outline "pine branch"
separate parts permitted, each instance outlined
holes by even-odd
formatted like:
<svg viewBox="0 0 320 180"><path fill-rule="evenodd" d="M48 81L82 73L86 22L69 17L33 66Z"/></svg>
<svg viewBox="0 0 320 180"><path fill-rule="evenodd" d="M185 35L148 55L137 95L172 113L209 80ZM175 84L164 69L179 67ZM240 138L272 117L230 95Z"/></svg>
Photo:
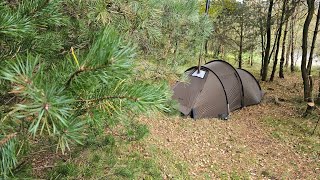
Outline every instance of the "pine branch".
<svg viewBox="0 0 320 180"><path fill-rule="evenodd" d="M82 67L78 70L73 73L69 78L65 85L67 87L69 87L73 79L74 79L82 73L92 71L97 71L101 69L103 69L109 66L107 65L103 66L101 66L94 68L86 68Z"/></svg>
<svg viewBox="0 0 320 180"><path fill-rule="evenodd" d="M80 102L93 102L100 101L108 99L124 99L131 100L135 102L136 102L140 99L139 98L127 96L107 96L103 97L94 99L84 100L77 100Z"/></svg>
<svg viewBox="0 0 320 180"><path fill-rule="evenodd" d="M7 145L7 141L8 142L12 139L16 137L17 133L13 133L11 134L10 134L4 137L0 142L0 148L4 146L6 143Z"/></svg>
<svg viewBox="0 0 320 180"><path fill-rule="evenodd" d="M75 77L84 72L89 71L89 69L85 69L81 68L80 69L74 72L69 78L65 85L67 87L69 87L71 83L71 82Z"/></svg>

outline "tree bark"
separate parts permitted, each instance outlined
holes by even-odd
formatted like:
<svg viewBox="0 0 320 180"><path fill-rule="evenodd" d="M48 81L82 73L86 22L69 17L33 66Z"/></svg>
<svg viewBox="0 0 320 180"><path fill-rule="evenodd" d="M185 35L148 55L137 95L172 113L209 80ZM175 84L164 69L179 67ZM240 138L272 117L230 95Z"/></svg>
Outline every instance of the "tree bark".
<svg viewBox="0 0 320 180"><path fill-rule="evenodd" d="M264 65L264 58L265 46L264 37L265 35L263 27L263 21L261 17L259 19L260 30L261 44L261 64L260 75L262 78L262 74Z"/></svg>
<svg viewBox="0 0 320 180"><path fill-rule="evenodd" d="M302 54L301 69L301 73L303 81L304 89L304 100L308 102L311 102L311 95L310 82L308 78L308 73L306 65L307 65L307 61L308 45L308 33L310 24L313 16L314 10L315 9L314 4L315 0L307 0L308 8L308 13L306 19L304 23L303 29L302 46Z"/></svg>
<svg viewBox="0 0 320 180"><path fill-rule="evenodd" d="M313 85L313 80L311 75L308 76L309 80L311 93L310 92L311 96L310 99L307 103L307 107L305 112L303 116L304 117L308 116L307 115L311 114L312 110L313 112L315 108L315 105L314 100L312 95Z"/></svg>
<svg viewBox="0 0 320 180"><path fill-rule="evenodd" d="M270 50L271 38L271 20L273 4L273 0L270 0L269 4L268 13L266 29L267 31L267 42L264 56L264 60L263 64L264 64L262 71L262 81L266 81L267 80L268 68L268 63Z"/></svg>
<svg viewBox="0 0 320 180"><path fill-rule="evenodd" d="M287 42L286 52L285 61L285 65L284 65L286 69L287 69L289 65L290 55L291 43L291 39L290 37L288 44ZM290 24L289 25L290 27Z"/></svg>
<svg viewBox="0 0 320 180"><path fill-rule="evenodd" d="M255 48L251 47L250 60L250 65L252 68L253 64L253 57L254 49Z"/></svg>
<svg viewBox="0 0 320 180"><path fill-rule="evenodd" d="M289 37L289 42L287 44L286 51L285 64L285 68L287 69L289 65L290 56L292 41L291 34L287 35L289 36L288 39ZM288 32L292 30L291 28L291 24L293 19L292 17L294 16L294 12L295 8L294 8L292 13L291 16L290 20L288 16L287 22L288 20L287 28L286 28Z"/></svg>
<svg viewBox="0 0 320 180"><path fill-rule="evenodd" d="M209 55L208 54L208 39L206 39L205 42L205 48L204 46L205 50L205 56Z"/></svg>
<svg viewBox="0 0 320 180"><path fill-rule="evenodd" d="M240 32L240 37L239 52L238 58L239 66L237 67L242 68L242 61L243 45L243 28L244 24L242 23L244 23L242 18L241 17Z"/></svg>
<svg viewBox="0 0 320 180"><path fill-rule="evenodd" d="M285 29L282 43L282 50L280 62L279 73L279 78L284 78L284 74L283 69L285 60L286 44L286 39L288 31L288 20L287 20L285 25Z"/></svg>
<svg viewBox="0 0 320 180"><path fill-rule="evenodd" d="M309 57L309 58L307 66L307 72L309 76L311 73L312 64L313 60L313 56L315 45L315 44L317 37L319 25L320 13L320 1L318 7L318 12L316 21L315 28L312 41Z"/></svg>
<svg viewBox="0 0 320 180"><path fill-rule="evenodd" d="M319 105L320 105L320 73L319 71L319 75L318 79L319 77L318 84L318 94L316 100L316 104Z"/></svg>
<svg viewBox="0 0 320 180"><path fill-rule="evenodd" d="M282 31L282 25L284 21L284 17L286 9L286 6L287 0L283 0L283 4L282 9L281 18L279 28L279 32L277 40L277 45L275 54L275 58L274 60L272 72L270 77L270 81L273 81L274 79L275 74L278 61L278 55L280 46L280 42Z"/></svg>
<svg viewBox="0 0 320 180"><path fill-rule="evenodd" d="M275 39L273 44L272 49L269 56L268 64L270 63L272 56L276 49L278 40L279 32L279 28L281 24L280 21L279 17L277 21L277 26L276 28L277 30L274 36L275 36L274 39ZM280 13L280 12L281 11L277 12Z"/></svg>
<svg viewBox="0 0 320 180"><path fill-rule="evenodd" d="M291 43L290 48L291 46L290 55L291 61L290 65L291 63L290 68L291 72L294 72L295 71L294 56L295 43L295 39L293 38L295 38L294 33L295 19L296 15L295 15L293 16L292 16L290 25L291 31L291 36L290 45Z"/></svg>

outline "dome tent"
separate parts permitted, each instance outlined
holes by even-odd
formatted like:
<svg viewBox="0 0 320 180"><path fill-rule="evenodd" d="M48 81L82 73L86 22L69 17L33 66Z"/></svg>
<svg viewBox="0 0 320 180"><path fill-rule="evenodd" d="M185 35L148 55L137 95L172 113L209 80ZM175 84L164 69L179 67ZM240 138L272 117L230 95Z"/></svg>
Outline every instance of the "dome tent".
<svg viewBox="0 0 320 180"><path fill-rule="evenodd" d="M211 117L226 119L230 113L230 112L243 107L260 103L262 98L262 92L259 84L252 74L245 70L241 69L235 69L233 66L226 62L221 60L214 60L200 67L201 68L195 67L189 68L186 72L189 82L178 82L173 88L173 98L179 102L179 109L182 114L186 116L190 115L193 118L213 118Z"/></svg>

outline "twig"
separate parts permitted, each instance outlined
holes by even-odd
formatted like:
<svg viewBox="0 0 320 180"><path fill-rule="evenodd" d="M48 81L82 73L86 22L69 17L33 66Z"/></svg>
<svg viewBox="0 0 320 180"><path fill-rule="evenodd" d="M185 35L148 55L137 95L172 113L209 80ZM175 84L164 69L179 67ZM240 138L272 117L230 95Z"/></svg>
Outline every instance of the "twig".
<svg viewBox="0 0 320 180"><path fill-rule="evenodd" d="M65 85L67 87L69 87L73 79L80 74L84 72L92 71L96 71L100 69L103 69L107 67L107 65L103 66L101 66L94 68L88 68L82 67L78 70L73 73L69 78Z"/></svg>
<svg viewBox="0 0 320 180"><path fill-rule="evenodd" d="M49 168L53 168L56 166L52 165L46 165L48 166L36 167L31 169L36 170Z"/></svg>
<svg viewBox="0 0 320 180"><path fill-rule="evenodd" d="M107 96L103 97L94 99L82 100L78 100L78 102L91 102L100 101L108 99L126 99L130 100L135 101L135 102L139 100L138 98L127 96Z"/></svg>
<svg viewBox="0 0 320 180"><path fill-rule="evenodd" d="M7 102L6 101L4 105L6 105L10 103L16 96L11 97Z"/></svg>
<svg viewBox="0 0 320 180"><path fill-rule="evenodd" d="M68 87L70 86L72 80L81 73L86 71L90 71L87 69L81 69L77 71L72 74L68 80L65 86Z"/></svg>

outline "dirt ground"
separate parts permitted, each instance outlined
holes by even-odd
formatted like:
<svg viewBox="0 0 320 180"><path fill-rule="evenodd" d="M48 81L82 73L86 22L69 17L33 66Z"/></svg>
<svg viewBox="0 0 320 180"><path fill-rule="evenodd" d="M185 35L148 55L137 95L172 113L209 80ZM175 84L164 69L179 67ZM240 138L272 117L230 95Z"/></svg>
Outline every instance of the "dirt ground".
<svg viewBox="0 0 320 180"><path fill-rule="evenodd" d="M273 125L268 125L265 121L275 119L281 123L282 120L290 123L291 118L303 122L310 121L301 117L304 107L300 99L302 99L302 83L299 77L293 75L283 80L277 79L272 83L262 83L261 86L266 93L262 104L245 108L232 113L231 118L227 121L212 119L193 120L176 117L161 116L160 118L141 118L140 121L148 125L150 129L150 134L146 141L149 144L163 150L169 151L177 160L186 164L189 176L193 179L218 179L222 178L241 179L245 178L250 179L320 179L320 150L319 152L320 141L319 130L313 137L312 146L317 147L315 152L309 153L305 151L301 151L296 147L310 134L304 133L291 134L295 131L277 132L277 124ZM173 178L166 174L166 167L162 167L165 178ZM282 135L283 138L277 138L277 133Z"/></svg>

